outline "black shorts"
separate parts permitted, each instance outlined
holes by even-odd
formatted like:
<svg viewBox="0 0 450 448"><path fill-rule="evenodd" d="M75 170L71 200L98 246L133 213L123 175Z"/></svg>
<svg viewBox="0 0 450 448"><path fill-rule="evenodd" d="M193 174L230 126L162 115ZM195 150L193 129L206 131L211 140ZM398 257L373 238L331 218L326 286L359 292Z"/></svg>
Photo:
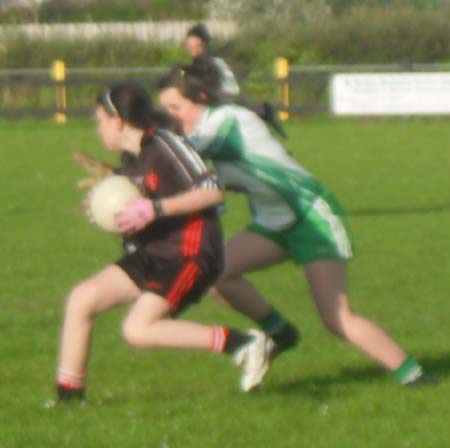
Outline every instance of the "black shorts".
<svg viewBox="0 0 450 448"><path fill-rule="evenodd" d="M177 314L183 310L189 305L198 301L216 281L223 269L223 260L207 261L201 257L193 257L170 259L170 260L138 251L125 255L115 263L122 268L138 287L144 291L151 291L166 299L170 305L172 314Z"/></svg>

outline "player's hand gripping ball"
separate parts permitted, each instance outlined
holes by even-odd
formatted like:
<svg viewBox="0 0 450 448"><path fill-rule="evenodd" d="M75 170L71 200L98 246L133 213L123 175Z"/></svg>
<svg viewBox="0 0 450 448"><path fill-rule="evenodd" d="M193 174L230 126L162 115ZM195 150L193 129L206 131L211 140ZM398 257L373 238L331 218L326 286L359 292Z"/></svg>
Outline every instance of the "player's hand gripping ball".
<svg viewBox="0 0 450 448"><path fill-rule="evenodd" d="M116 221L116 215L125 210L130 202L135 199L143 196L138 188L130 179L125 176L117 175L112 175L102 179L88 191L87 195L83 203L85 213L90 222L94 223L104 230L111 233L122 233Z"/></svg>
<svg viewBox="0 0 450 448"><path fill-rule="evenodd" d="M113 174L113 166L107 162L97 160L93 157L85 152L81 151L75 151L73 155L74 159L90 176L90 177L82 179L77 182L77 187L80 189L86 189L90 188L96 184L102 178Z"/></svg>

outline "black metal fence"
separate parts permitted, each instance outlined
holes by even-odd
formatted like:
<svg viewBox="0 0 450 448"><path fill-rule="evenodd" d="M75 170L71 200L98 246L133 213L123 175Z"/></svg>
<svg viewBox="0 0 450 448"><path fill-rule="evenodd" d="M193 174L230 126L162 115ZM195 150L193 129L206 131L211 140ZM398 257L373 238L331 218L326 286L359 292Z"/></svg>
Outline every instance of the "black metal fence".
<svg viewBox="0 0 450 448"><path fill-rule="evenodd" d="M153 88L157 80L166 69L160 68L119 68L69 68L60 73L54 66L48 69L0 70L0 115L4 117L16 118L27 117L46 118L55 117L61 121L66 117L86 116L92 113L95 97L102 87L122 79L132 79L142 83L148 87Z"/></svg>
<svg viewBox="0 0 450 448"><path fill-rule="evenodd" d="M28 69L0 70L0 116L12 118L30 117L43 118L56 117L63 121L68 117L85 116L91 114L96 95L102 87L117 81L126 79L137 81L148 87L150 91L154 89L159 79L169 69L165 67L144 67L124 68L120 67L106 68L65 68L59 73L54 66L48 69ZM278 103L277 90L279 81L270 75L252 76L245 76L243 70L239 79L243 94L252 98Z"/></svg>
<svg viewBox="0 0 450 448"><path fill-rule="evenodd" d="M125 79L138 81L152 90L162 74L167 71L168 67L141 67L127 68L123 67L103 68L66 68L55 63L51 68L0 70L0 116L7 118L35 117L42 118L53 118L64 123L67 117L75 117L86 116L92 113L95 97L102 87L116 81ZM425 72L450 72L450 64L416 64L405 63L392 65L292 66L288 67L287 76L281 76L262 71L258 76L244 68L237 72L243 95L259 101L269 101L276 105L279 111L285 113L284 117L288 117L318 113L326 113L330 112L329 95L329 86L332 75L338 73Z"/></svg>

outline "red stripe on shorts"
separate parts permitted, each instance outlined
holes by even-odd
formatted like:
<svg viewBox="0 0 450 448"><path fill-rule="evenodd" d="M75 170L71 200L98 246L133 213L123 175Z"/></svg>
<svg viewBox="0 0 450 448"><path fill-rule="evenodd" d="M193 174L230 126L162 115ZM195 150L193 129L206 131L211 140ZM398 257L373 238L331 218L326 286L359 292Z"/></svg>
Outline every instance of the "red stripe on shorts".
<svg viewBox="0 0 450 448"><path fill-rule="evenodd" d="M185 265L177 277L173 285L168 292L167 299L172 309L176 310L184 297L189 291L193 286L198 276L200 275L201 271L198 265L195 261L191 260Z"/></svg>

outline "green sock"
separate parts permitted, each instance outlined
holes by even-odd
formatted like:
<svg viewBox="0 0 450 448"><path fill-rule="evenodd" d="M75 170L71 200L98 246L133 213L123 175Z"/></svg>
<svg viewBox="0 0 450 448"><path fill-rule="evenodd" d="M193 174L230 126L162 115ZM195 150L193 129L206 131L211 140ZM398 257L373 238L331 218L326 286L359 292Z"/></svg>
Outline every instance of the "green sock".
<svg viewBox="0 0 450 448"><path fill-rule="evenodd" d="M258 321L257 322L258 326L266 333L270 335L278 332L288 325L289 323L282 315L273 308L272 308L269 314L264 318Z"/></svg>
<svg viewBox="0 0 450 448"><path fill-rule="evenodd" d="M406 385L414 382L423 375L423 369L417 361L412 358L408 356L405 360L400 367L393 371L394 378L401 384Z"/></svg>

